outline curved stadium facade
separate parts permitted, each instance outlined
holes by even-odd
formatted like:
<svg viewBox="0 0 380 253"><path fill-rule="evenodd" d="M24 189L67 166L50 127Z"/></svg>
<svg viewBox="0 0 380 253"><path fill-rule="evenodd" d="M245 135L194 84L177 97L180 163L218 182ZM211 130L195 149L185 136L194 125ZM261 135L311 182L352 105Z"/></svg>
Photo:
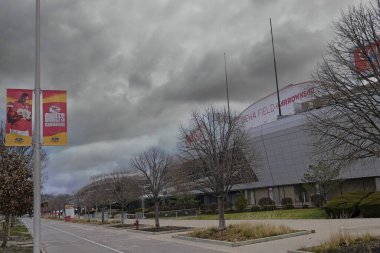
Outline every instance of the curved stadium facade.
<svg viewBox="0 0 380 253"><path fill-rule="evenodd" d="M255 205L262 197L270 197L279 205L283 197L290 197L296 205L310 202L310 193L304 189L302 179L309 165L317 163L313 160L311 142L312 138L305 129L306 117L306 111L311 109L318 110L318 106L315 105L315 93L318 83L313 81L288 85L279 91L282 117L278 117L277 98L277 93L273 93L252 104L240 114L240 118L253 140L254 146L258 159L255 171L258 181L247 184L234 185L228 201L234 204L237 192L243 191L250 205ZM339 186L328 195L328 199L344 192L361 191L380 191L380 161L361 161L342 169L340 177L342 180ZM209 202L206 195L205 203Z"/></svg>

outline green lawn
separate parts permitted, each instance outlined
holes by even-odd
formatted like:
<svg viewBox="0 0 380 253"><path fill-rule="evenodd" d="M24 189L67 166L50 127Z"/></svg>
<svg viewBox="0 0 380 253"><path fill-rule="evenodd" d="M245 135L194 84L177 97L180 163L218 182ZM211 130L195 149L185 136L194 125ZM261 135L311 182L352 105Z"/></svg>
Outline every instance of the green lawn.
<svg viewBox="0 0 380 253"><path fill-rule="evenodd" d="M326 214L324 210L320 208L309 208L305 209L297 209L279 210L267 211L249 212L235 213L225 214L225 220L242 220L265 219L323 219L327 218ZM195 217L184 218L184 219L203 220L217 220L219 215L215 214L216 215L202 215Z"/></svg>

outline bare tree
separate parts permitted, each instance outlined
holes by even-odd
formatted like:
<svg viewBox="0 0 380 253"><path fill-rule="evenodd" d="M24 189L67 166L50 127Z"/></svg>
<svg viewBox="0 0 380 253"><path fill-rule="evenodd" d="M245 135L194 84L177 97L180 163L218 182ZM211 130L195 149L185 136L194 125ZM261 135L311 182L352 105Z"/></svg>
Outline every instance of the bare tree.
<svg viewBox="0 0 380 253"><path fill-rule="evenodd" d="M80 217L82 214L82 209L84 205L83 202L84 202L83 199L83 194L79 191L73 194L73 201L75 206L77 207L77 211L78 219L80 219Z"/></svg>
<svg viewBox="0 0 380 253"><path fill-rule="evenodd" d="M61 213L61 210L64 210L65 205L68 204L68 201L71 196L68 194L59 194L48 199L48 210L51 211L57 211L58 209L59 220L61 217L60 218Z"/></svg>
<svg viewBox="0 0 380 253"><path fill-rule="evenodd" d="M161 197L168 187L170 182L170 174L169 174L171 163L171 157L167 153L156 147L153 147L131 159L131 166L137 173L141 177L142 183L145 187L147 193L151 195L154 202L155 208L155 227L158 228L160 227L159 220L159 205Z"/></svg>
<svg viewBox="0 0 380 253"><path fill-rule="evenodd" d="M306 183L306 187L315 192L315 194L320 195L322 198L321 204L324 204L327 199L327 194L332 190L338 186L341 181L340 176L340 168L332 168L322 162L318 162L317 164L311 165L309 167L305 173L303 178L302 182Z"/></svg>
<svg viewBox="0 0 380 253"><path fill-rule="evenodd" d="M314 149L317 159L333 167L341 167L355 160L372 157L377 159L380 155L380 130L379 126L380 114L380 57L380 40L379 36L380 26L380 2L378 0L366 5L362 4L356 7L350 7L348 11L342 12L340 20L332 24L336 34L336 38L328 44L328 54L320 64L314 78L320 82L314 103L314 107L323 107L319 110L311 110L308 114L308 128L314 137Z"/></svg>
<svg viewBox="0 0 380 253"><path fill-rule="evenodd" d="M225 229L224 206L224 202L233 185L240 183L252 182L257 180L252 167L254 156L253 146L238 117L236 116L231 117L227 110L218 110L211 106L202 113L193 112L188 129L182 126L180 130L180 142L179 147L183 170L188 173L185 178L187 182L192 182L194 189L211 194L217 198L219 215L219 229Z"/></svg>
<svg viewBox="0 0 380 253"><path fill-rule="evenodd" d="M96 212L100 207L102 214L102 223L104 223L105 219L105 209L106 209L109 202L110 196L111 198L110 190L108 187L106 179L107 179L106 175L102 174L97 176L91 177L91 184L90 186L92 190L92 195L94 199Z"/></svg>
<svg viewBox="0 0 380 253"><path fill-rule="evenodd" d="M137 182L135 178L125 169L119 169L111 173L104 178L104 182L106 186L109 190L116 202L120 205L121 209L121 223L124 224L124 212L126 208L128 203L139 198L139 190Z"/></svg>

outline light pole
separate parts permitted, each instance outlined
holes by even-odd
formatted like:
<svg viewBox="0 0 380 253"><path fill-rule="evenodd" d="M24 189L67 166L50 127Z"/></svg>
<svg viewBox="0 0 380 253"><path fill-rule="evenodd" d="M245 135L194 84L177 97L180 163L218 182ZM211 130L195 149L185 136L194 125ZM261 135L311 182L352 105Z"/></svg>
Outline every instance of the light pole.
<svg viewBox="0 0 380 253"><path fill-rule="evenodd" d="M35 29L36 33L35 38L35 90L34 88L35 96L35 116L34 137L34 141L33 145L34 149L34 157L33 186L34 190L33 225L33 253L40 253L41 239L41 189L40 156L40 91L41 93L40 86L40 0L36 0L36 18Z"/></svg>

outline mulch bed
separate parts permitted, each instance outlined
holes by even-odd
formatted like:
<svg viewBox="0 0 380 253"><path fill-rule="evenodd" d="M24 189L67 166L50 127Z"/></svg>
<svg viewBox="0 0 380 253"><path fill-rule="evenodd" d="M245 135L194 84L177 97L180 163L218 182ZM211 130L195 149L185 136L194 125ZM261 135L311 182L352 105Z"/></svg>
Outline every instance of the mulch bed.
<svg viewBox="0 0 380 253"><path fill-rule="evenodd" d="M184 230L189 229L189 227L175 226L161 226L160 228L150 227L142 228L138 230L140 230L148 232L166 232L171 231Z"/></svg>
<svg viewBox="0 0 380 253"><path fill-rule="evenodd" d="M135 225L133 224L118 224L114 225L110 226L110 227L119 228L135 228Z"/></svg>

